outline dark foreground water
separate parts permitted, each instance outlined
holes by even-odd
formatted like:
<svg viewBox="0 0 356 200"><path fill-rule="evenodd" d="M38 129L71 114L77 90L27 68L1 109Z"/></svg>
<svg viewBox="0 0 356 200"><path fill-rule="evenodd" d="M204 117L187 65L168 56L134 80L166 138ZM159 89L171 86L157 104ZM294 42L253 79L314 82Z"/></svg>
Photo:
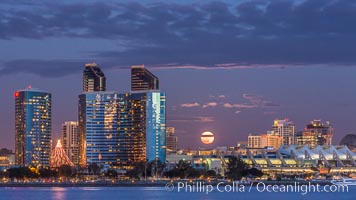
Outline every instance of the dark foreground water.
<svg viewBox="0 0 356 200"><path fill-rule="evenodd" d="M179 200L202 199L246 199L251 200L255 199L262 200L272 199L276 200L280 199L295 200L293 199L312 200L323 200L321 199L330 200L356 200L356 186L349 187L349 192L321 193L311 193L304 195L300 193L286 193L278 192L274 193L268 192L259 192L254 186L250 191L240 192L220 192L215 190L208 194L197 192L179 192L176 190L169 192L163 187L82 187L72 187L74 188L66 187L63 188L59 187L47 187L43 188L39 187L4 187L0 188L0 200L45 200L49 199L54 200L104 200L108 199L113 200L118 199L127 199L132 200L137 199L160 200L158 199Z"/></svg>

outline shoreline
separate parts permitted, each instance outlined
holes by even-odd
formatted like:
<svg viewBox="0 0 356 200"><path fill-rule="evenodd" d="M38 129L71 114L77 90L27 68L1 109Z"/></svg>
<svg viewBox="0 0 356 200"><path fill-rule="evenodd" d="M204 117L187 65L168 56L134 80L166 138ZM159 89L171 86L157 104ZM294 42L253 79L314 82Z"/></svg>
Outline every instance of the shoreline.
<svg viewBox="0 0 356 200"><path fill-rule="evenodd" d="M210 182L202 180L191 181L187 180L180 181L171 181L147 182L143 181L143 182L138 181L133 183L131 182L84 182L74 183L70 182L54 183L45 183L33 182L21 183L17 182L5 183L0 183L0 187L165 187L169 182L175 185L179 182L183 182L188 183L192 185L199 183L205 185L211 185L215 186L220 183L221 186L230 185L239 185L250 186L251 184L254 186L261 182L267 185L296 185L294 184L301 185L329 185L333 184L328 180L318 181L260 181L258 182L256 181L248 183L239 183L236 181L232 182L222 181L218 181Z"/></svg>

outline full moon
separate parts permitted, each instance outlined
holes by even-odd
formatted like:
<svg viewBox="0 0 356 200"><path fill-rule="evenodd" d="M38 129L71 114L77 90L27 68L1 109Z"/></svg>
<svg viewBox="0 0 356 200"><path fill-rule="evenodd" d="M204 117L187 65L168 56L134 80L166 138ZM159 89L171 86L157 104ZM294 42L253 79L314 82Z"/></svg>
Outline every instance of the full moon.
<svg viewBox="0 0 356 200"><path fill-rule="evenodd" d="M201 136L201 142L204 144L212 144L214 140L214 135L213 133L209 131L206 131L202 133Z"/></svg>

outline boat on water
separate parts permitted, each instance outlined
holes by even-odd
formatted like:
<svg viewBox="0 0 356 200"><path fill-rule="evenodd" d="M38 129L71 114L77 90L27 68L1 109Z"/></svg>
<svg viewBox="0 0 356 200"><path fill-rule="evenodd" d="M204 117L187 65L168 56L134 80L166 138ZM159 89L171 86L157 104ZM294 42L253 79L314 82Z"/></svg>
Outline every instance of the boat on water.
<svg viewBox="0 0 356 200"><path fill-rule="evenodd" d="M339 180L332 180L331 183L335 185L356 185L356 179L350 178L342 178Z"/></svg>

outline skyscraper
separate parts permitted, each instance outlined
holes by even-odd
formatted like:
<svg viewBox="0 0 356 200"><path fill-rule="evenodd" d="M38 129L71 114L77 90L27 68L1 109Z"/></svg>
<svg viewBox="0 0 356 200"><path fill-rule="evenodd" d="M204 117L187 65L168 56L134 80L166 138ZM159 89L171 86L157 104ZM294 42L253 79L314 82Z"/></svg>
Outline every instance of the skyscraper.
<svg viewBox="0 0 356 200"><path fill-rule="evenodd" d="M124 95L123 102L120 104L119 119L120 124L119 129L119 136L118 145L119 149L118 154L118 164L120 167L129 169L134 167L137 162L146 162L146 136L145 132L146 128L145 118L146 114L146 105L144 95L140 94L133 94L127 93Z"/></svg>
<svg viewBox="0 0 356 200"><path fill-rule="evenodd" d="M85 69L83 71L83 92L103 91L106 91L106 78L103 72L100 68L96 63L88 63L85 65Z"/></svg>
<svg viewBox="0 0 356 200"><path fill-rule="evenodd" d="M276 119L275 121L274 119L274 123L272 127L272 131L271 131L266 134L280 136L283 138L283 144L288 145L293 145L294 143L294 137L296 133L296 127L292 122L287 119L281 120Z"/></svg>
<svg viewBox="0 0 356 200"><path fill-rule="evenodd" d="M295 143L299 145L309 145L313 147L317 145L326 145L330 146L332 142L333 133L333 129L330 122L323 122L320 120L312 120L306 127L305 129L297 134L295 138Z"/></svg>
<svg viewBox="0 0 356 200"><path fill-rule="evenodd" d="M75 164L73 165L78 165L79 163L79 137L78 122L76 121L67 121L62 124L62 138L63 148L65 151L70 160Z"/></svg>
<svg viewBox="0 0 356 200"><path fill-rule="evenodd" d="M175 128L173 127L167 127L166 132L166 147L167 153L173 152L171 153L173 153L177 152L178 146L178 138L179 137L175 136Z"/></svg>
<svg viewBox="0 0 356 200"><path fill-rule="evenodd" d="M146 92L146 120L145 118L146 126L146 156L148 161L160 161L165 164L166 156L166 97L165 93L157 91Z"/></svg>
<svg viewBox="0 0 356 200"><path fill-rule="evenodd" d="M15 99L15 163L19 165L41 167L48 167L49 163L51 147L51 94L47 92L36 89L30 88L23 90L19 90L14 93Z"/></svg>
<svg viewBox="0 0 356 200"><path fill-rule="evenodd" d="M159 79L142 65L134 65L136 66L131 66L131 91L154 90L158 90L159 88Z"/></svg>
<svg viewBox="0 0 356 200"><path fill-rule="evenodd" d="M158 89L158 78L156 77L142 66L133 66L133 81L132 79L133 92L120 94L116 92L93 91L89 92L84 90L83 94L79 95L79 162L81 166L91 163L106 164L111 166L129 169L134 167L138 162L155 161L159 160L164 164L166 157L166 98L164 93L154 89Z"/></svg>
<svg viewBox="0 0 356 200"><path fill-rule="evenodd" d="M94 163L113 166L117 165L118 151L118 142L119 118L119 103L122 96L114 92L86 92L86 93L79 95L79 162L80 166L84 166L87 164Z"/></svg>
<svg viewBox="0 0 356 200"><path fill-rule="evenodd" d="M166 119L166 101L164 93L157 91L149 91L145 92L135 92L130 94L128 93L124 95L123 101L120 105L120 109L119 144L118 143L119 148L118 161L119 165L128 168L132 168L137 162L141 162L159 160L164 164L166 157L166 137L165 133Z"/></svg>

